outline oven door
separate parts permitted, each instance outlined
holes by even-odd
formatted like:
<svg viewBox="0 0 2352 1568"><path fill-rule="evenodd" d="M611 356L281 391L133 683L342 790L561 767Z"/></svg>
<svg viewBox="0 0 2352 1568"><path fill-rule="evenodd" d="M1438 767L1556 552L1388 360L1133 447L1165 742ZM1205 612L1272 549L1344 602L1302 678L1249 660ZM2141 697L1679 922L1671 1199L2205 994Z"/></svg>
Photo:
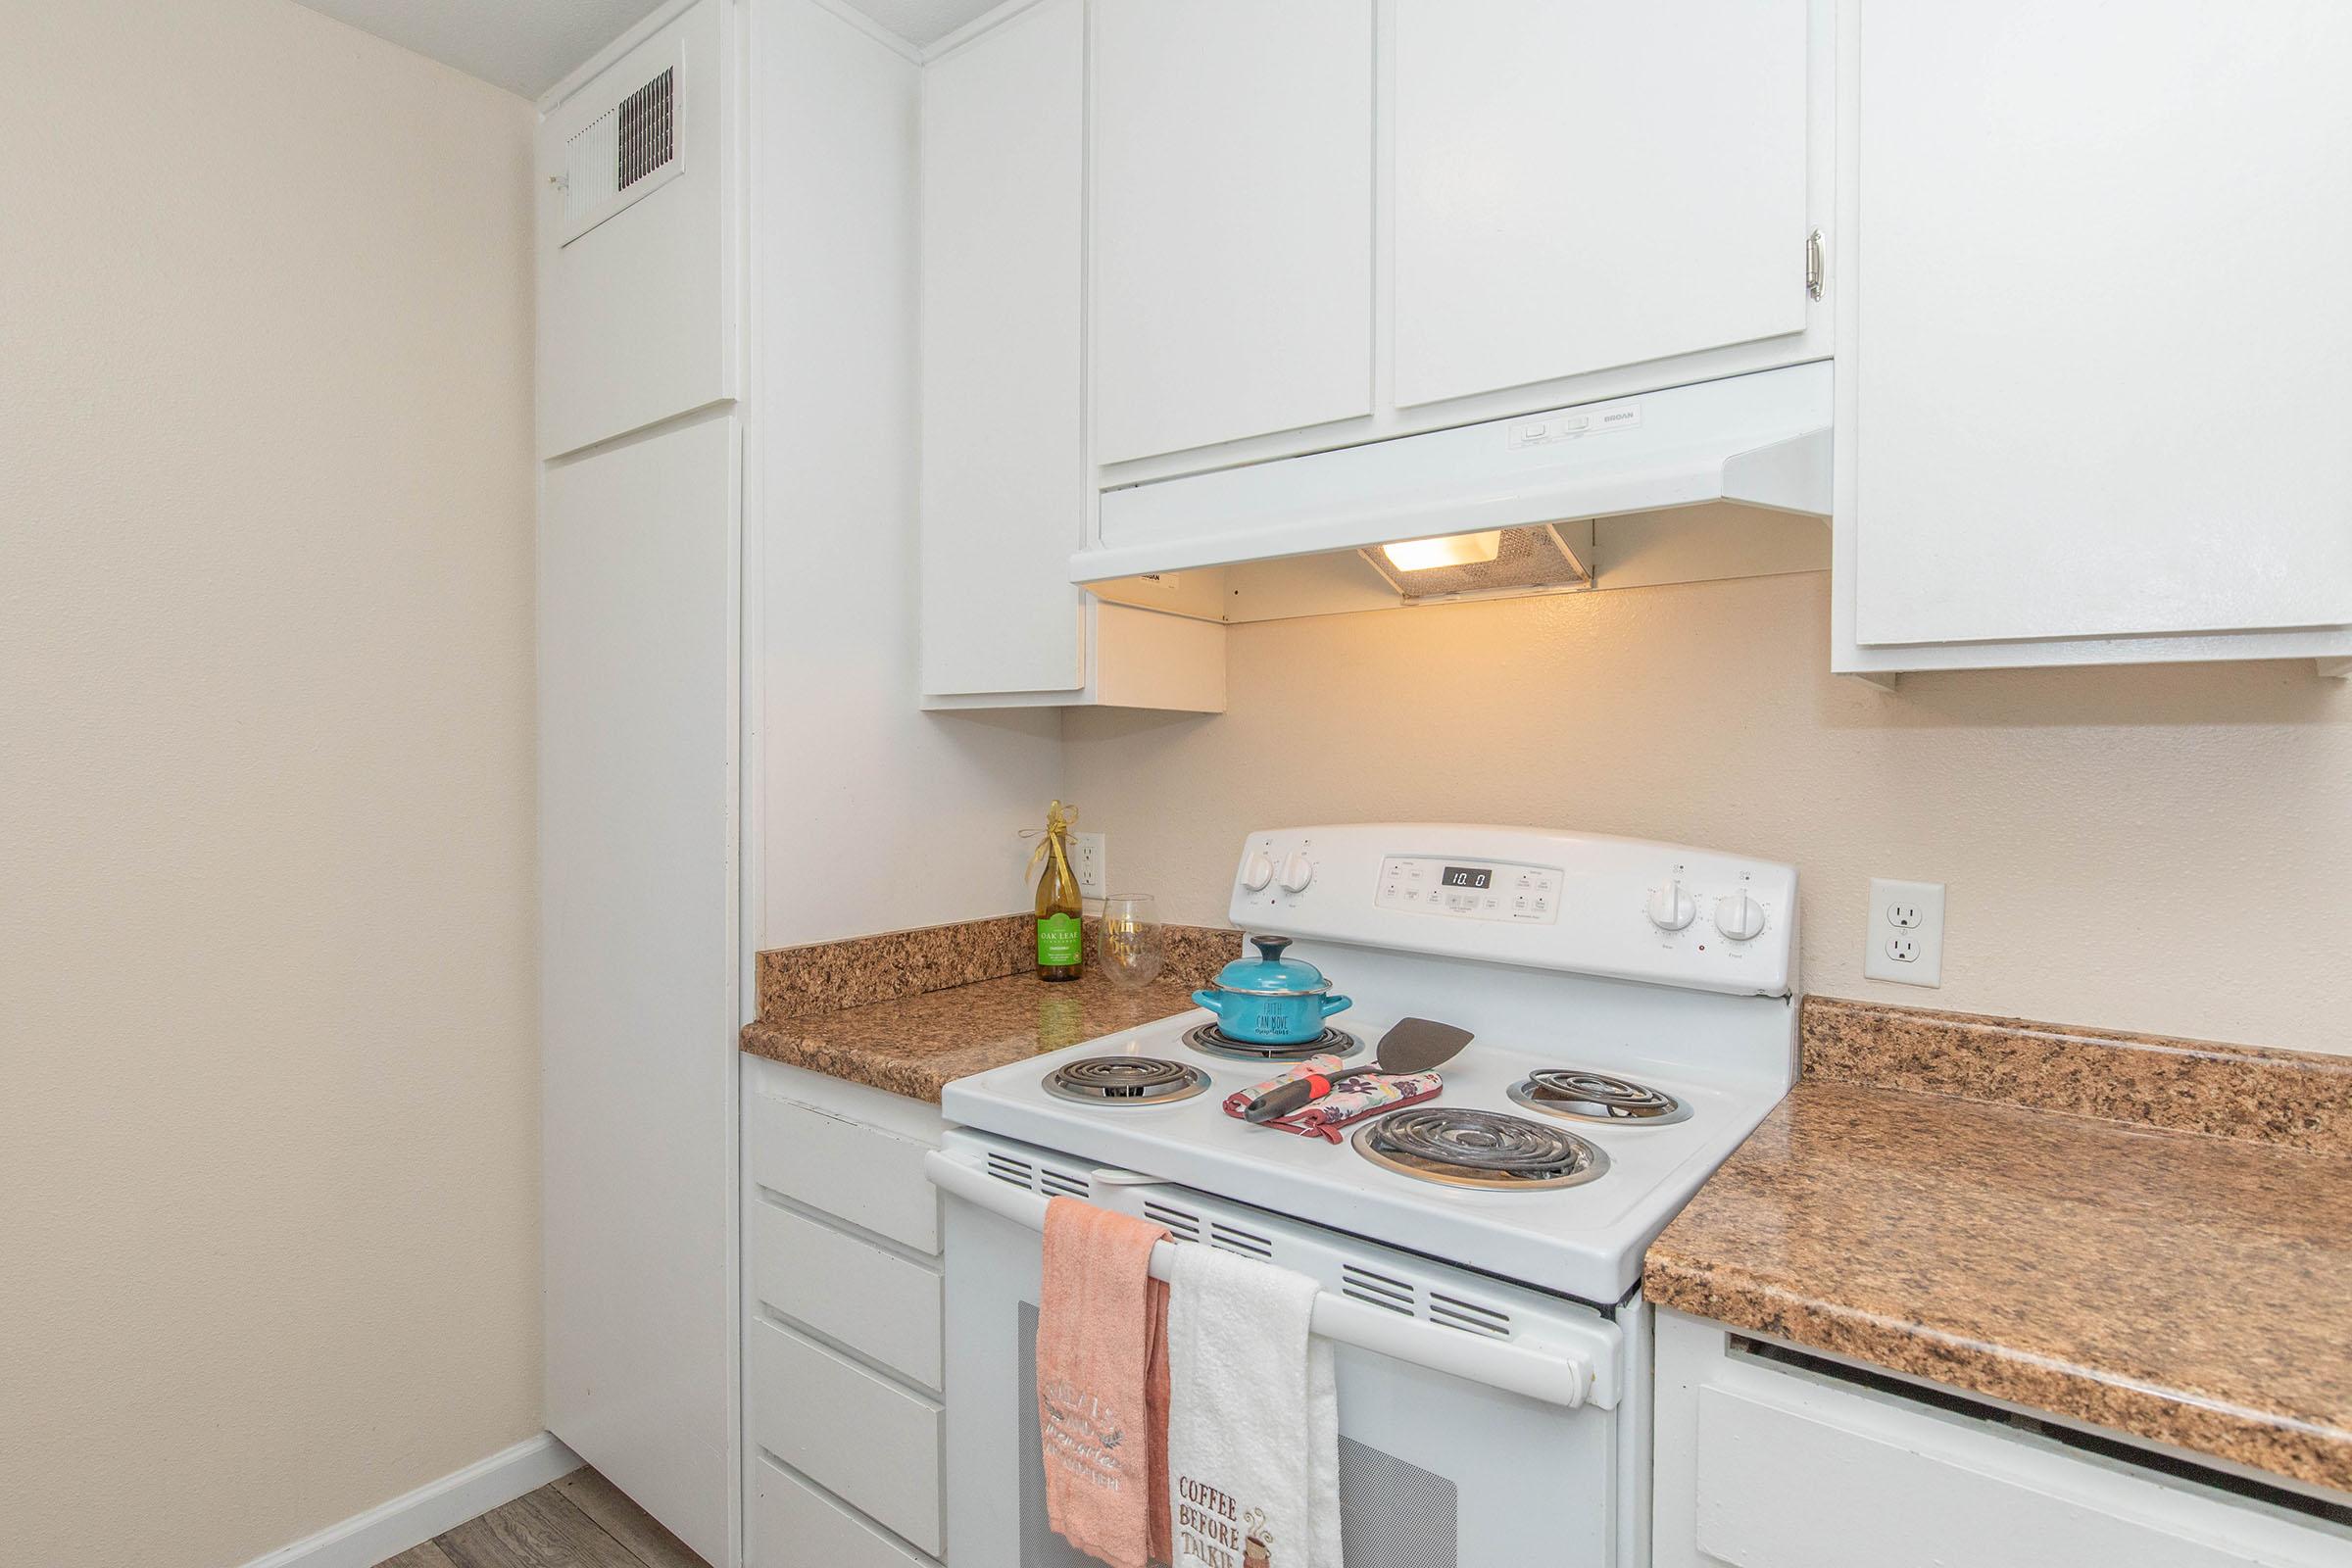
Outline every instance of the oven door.
<svg viewBox="0 0 2352 1568"><path fill-rule="evenodd" d="M957 1130L932 1158L934 1177L947 1192L947 1561L977 1568L1092 1568L1048 1528L1034 1376L1042 1212L1049 1196L1077 1196L1165 1224L1178 1239L1224 1247L1315 1276L1340 1302L1331 1314L1339 1392L1341 1507L1347 1568L1620 1568L1639 1559L1641 1489L1627 1447L1641 1435L1620 1397L1626 1344L1620 1325L1590 1308L1169 1185L1100 1171L1036 1148ZM1567 1378L1553 1377L1540 1361L1567 1366Z"/></svg>

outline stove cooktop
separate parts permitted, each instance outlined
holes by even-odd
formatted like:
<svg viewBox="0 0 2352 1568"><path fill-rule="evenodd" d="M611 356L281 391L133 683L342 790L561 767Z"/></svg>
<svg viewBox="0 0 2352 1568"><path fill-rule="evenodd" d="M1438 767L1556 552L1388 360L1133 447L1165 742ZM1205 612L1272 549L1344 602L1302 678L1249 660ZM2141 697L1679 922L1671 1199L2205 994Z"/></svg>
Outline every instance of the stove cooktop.
<svg viewBox="0 0 2352 1568"><path fill-rule="evenodd" d="M942 1106L949 1120L1143 1183L1166 1182L1595 1303L1616 1303L1637 1284L1645 1246L1781 1098L1793 1078L1796 880L1793 867L1697 848L1547 829L1443 823L1359 823L1254 830L1240 848L1226 912L1235 928L1290 937L1288 957L1315 964L1352 1004L1332 1020L1337 1037L1272 1052L1224 1040L1201 1009L949 1084ZM1336 1054L1365 1065L1388 1029L1407 1015L1454 1024L1474 1037L1444 1069L1441 1095L1354 1128L1338 1144L1249 1124L1222 1112L1226 1097L1276 1075L1288 1054Z"/></svg>
<svg viewBox="0 0 2352 1568"><path fill-rule="evenodd" d="M1438 1099L1357 1124L1339 1145L1250 1125L1222 1111L1225 1097L1278 1074L1284 1062L1209 1055L1189 1043L1209 1015L1191 1013L950 1083L942 1102L949 1120L1112 1168L1144 1174L1603 1304L1621 1299L1639 1279L1642 1251L1697 1186L1783 1095L1781 1083L1725 1076L1696 1082L1668 1062L1623 1054L1605 1069L1565 1064L1566 1048L1532 1054L1519 1040L1477 1038L1443 1072L1445 1087ZM1528 1085L1549 1083L1562 1080L1562 1108L1522 1100ZM1363 1016L1351 1033L1375 1042L1394 1017ZM1471 1157L1448 1174L1443 1155Z"/></svg>

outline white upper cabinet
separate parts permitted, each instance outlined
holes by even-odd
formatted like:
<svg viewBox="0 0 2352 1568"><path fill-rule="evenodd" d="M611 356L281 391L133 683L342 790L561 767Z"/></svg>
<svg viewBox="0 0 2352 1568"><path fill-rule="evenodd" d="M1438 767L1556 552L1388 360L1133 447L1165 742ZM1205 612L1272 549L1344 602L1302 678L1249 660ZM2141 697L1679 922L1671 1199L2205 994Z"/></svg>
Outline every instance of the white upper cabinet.
<svg viewBox="0 0 2352 1568"><path fill-rule="evenodd" d="M1395 403L1406 407L1801 332L1808 326L1808 0L1396 0L1394 97Z"/></svg>
<svg viewBox="0 0 2352 1568"><path fill-rule="evenodd" d="M1083 594L1068 580L1067 557L1082 539L1085 499L1083 367L1084 14L1082 0L1047 0L925 68L922 90L922 681L926 695L1076 689L1085 681Z"/></svg>
<svg viewBox="0 0 2352 1568"><path fill-rule="evenodd" d="M1846 670L2352 652L2352 9L2330 0L2275 0L2218 14L2188 0L2115 7L2086 0L1984 0L1966 7L1848 0L1842 47L1841 210L1851 216L1840 341L1838 664Z"/></svg>
<svg viewBox="0 0 2352 1568"><path fill-rule="evenodd" d="M1223 625L1093 601L1070 582L1068 558L1085 540L1091 494L1085 447L1086 18L1083 0L1041 0L930 61L922 71L920 678L924 705L939 709L1105 705L1211 712L1224 706Z"/></svg>
<svg viewBox="0 0 2352 1568"><path fill-rule="evenodd" d="M1095 460L1112 463L1363 416L1372 409L1373 0L1096 0L1092 12Z"/></svg>
<svg viewBox="0 0 2352 1568"><path fill-rule="evenodd" d="M1829 358L1833 322L1809 266L1831 194L1831 0L1094 0L1092 44L1094 460L1099 483L1123 484Z"/></svg>

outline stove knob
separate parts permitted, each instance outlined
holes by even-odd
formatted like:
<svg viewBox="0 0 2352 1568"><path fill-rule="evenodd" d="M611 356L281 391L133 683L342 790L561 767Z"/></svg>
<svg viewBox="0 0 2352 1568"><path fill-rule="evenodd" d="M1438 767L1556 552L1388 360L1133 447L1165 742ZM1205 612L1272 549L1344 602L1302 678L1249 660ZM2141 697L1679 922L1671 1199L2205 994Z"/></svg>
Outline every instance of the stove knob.
<svg viewBox="0 0 2352 1568"><path fill-rule="evenodd" d="M1246 891L1256 892L1265 889L1271 882L1275 873L1273 862L1263 852L1251 854L1245 865L1242 874L1242 885Z"/></svg>
<svg viewBox="0 0 2352 1568"><path fill-rule="evenodd" d="M1303 892L1313 879L1313 866L1303 853L1293 853L1285 862L1281 874L1281 886L1285 891L1295 894Z"/></svg>
<svg viewBox="0 0 2352 1568"><path fill-rule="evenodd" d="M1714 916L1715 925L1724 937L1735 942L1744 942L1760 934L1765 925L1765 912L1759 904L1743 891L1718 899Z"/></svg>
<svg viewBox="0 0 2352 1568"><path fill-rule="evenodd" d="M1696 917L1695 901L1681 888L1678 878L1653 893L1647 906L1649 918L1657 928L1667 931L1679 931L1689 926Z"/></svg>

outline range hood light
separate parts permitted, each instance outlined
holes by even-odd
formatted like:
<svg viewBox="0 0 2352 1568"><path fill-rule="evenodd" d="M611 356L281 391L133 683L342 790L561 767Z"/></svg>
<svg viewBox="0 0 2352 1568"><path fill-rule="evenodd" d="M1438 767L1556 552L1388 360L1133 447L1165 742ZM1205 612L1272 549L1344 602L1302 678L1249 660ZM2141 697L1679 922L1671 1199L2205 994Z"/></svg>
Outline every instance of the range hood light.
<svg viewBox="0 0 2352 1568"><path fill-rule="evenodd" d="M1478 532L1391 543L1382 547L1382 552L1398 570L1411 571L1477 564L1495 561L1500 551L1501 529L1493 529Z"/></svg>

